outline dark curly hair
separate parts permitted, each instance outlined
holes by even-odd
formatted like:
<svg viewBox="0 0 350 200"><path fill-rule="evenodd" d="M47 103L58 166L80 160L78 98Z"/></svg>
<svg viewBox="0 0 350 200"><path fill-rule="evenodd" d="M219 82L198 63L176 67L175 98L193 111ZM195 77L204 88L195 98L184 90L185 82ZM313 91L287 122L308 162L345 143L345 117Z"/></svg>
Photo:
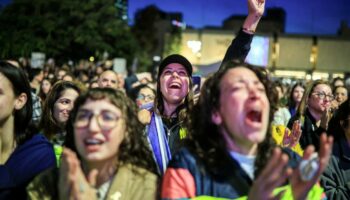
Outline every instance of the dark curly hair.
<svg viewBox="0 0 350 200"><path fill-rule="evenodd" d="M106 99L115 106L120 109L124 118L126 124L126 128L125 132L128 133L120 145L118 153L118 166L129 163L143 168L156 173L156 167L150 150L145 136L143 133L143 127L141 123L137 117L137 109L136 104L129 99L123 92L109 88L94 88L78 97L76 101L73 109L70 114L69 119L66 125L67 133L64 145L74 151L79 155L77 151L74 139L74 129L73 125L75 121L77 113L80 107L85 104L88 99L93 100L99 100Z"/></svg>
<svg viewBox="0 0 350 200"><path fill-rule="evenodd" d="M225 63L223 68L215 74L209 77L202 88L200 97L198 102L193 109L192 121L189 125L189 136L185 143L186 147L193 153L199 157L208 171L213 174L217 174L221 170L230 162L231 158L227 150L225 140L220 132L219 127L212 122L212 114L214 110L219 109L220 103L220 84L225 74L231 69L237 67L244 67L254 72L263 84L266 90L267 95L271 89L269 78L267 76L267 72L262 68L255 67L238 61L230 61ZM272 149L276 146L272 138L269 125L265 140L258 145L258 155L255 164L255 175L257 176L266 164L267 158L271 155ZM269 119L271 123L274 110L270 108ZM270 105L274 102L270 99L272 95L268 95Z"/></svg>

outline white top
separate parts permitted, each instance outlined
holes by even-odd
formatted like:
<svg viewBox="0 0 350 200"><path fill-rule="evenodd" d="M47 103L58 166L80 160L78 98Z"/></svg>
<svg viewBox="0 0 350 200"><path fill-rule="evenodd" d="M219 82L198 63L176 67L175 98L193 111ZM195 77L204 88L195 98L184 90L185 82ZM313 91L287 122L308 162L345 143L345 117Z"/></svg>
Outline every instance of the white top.
<svg viewBox="0 0 350 200"><path fill-rule="evenodd" d="M274 125L282 125L287 126L288 123L291 117L291 115L289 111L286 107L282 107L280 108L274 113L274 117L272 123Z"/></svg>
<svg viewBox="0 0 350 200"><path fill-rule="evenodd" d="M254 179L254 164L256 157L257 156L251 156L240 154L236 152L230 151L230 155L238 162L243 169L248 175L253 181Z"/></svg>

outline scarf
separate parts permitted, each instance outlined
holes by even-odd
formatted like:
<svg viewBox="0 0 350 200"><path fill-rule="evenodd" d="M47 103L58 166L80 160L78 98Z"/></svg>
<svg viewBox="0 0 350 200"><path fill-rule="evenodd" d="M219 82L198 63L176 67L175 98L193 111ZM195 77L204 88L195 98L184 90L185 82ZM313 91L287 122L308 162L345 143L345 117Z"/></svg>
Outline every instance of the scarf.
<svg viewBox="0 0 350 200"><path fill-rule="evenodd" d="M171 158L171 154L169 146L163 124L162 119L159 115L154 112L152 114L150 123L148 129L148 139L152 149L153 155L157 164L158 170L159 171L161 175L163 175L167 167L168 162Z"/></svg>

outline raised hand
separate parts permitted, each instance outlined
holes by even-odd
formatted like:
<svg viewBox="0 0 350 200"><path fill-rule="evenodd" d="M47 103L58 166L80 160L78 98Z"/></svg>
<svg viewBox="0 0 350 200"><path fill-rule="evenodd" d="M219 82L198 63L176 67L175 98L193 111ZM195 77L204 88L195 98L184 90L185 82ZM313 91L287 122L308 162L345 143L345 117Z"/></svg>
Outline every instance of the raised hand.
<svg viewBox="0 0 350 200"><path fill-rule="evenodd" d="M254 33L261 18L264 12L265 8L265 0L248 0L248 15L244 22L243 27L243 31L249 34L253 34Z"/></svg>
<svg viewBox="0 0 350 200"><path fill-rule="evenodd" d="M290 177L290 181L292 188L293 195L294 199L306 199L308 193L312 186L317 183L321 175L324 171L328 164L331 155L333 142L333 138L331 136L327 137L325 133L323 133L320 138L320 149L318 153L318 168L316 174L309 180L302 180L301 178L300 171L299 169L295 169L292 176ZM314 147L311 145L306 148L306 149L303 156L303 160L306 160L310 158L314 152Z"/></svg>
<svg viewBox="0 0 350 200"><path fill-rule="evenodd" d="M265 8L265 0L248 0L248 9L249 15L251 14L261 16L263 15Z"/></svg>
<svg viewBox="0 0 350 200"><path fill-rule="evenodd" d="M296 120L293 124L292 130L291 133L292 142L291 147L293 147L298 144L302 133L301 124L299 120Z"/></svg>
<svg viewBox="0 0 350 200"><path fill-rule="evenodd" d="M59 187L59 197L61 200L66 199L82 200L85 199L92 199L92 200L97 198L96 191L94 187L96 184L97 170L92 170L89 174L88 178L86 178L81 168L80 162L75 153L65 147L62 154L60 170Z"/></svg>
<svg viewBox="0 0 350 200"><path fill-rule="evenodd" d="M253 184L248 195L248 199L279 199L282 194L274 196L272 191L284 183L293 171L289 168L287 168L288 158L287 154L283 154L280 148L275 148L273 152L272 156L263 170L259 176L255 179Z"/></svg>

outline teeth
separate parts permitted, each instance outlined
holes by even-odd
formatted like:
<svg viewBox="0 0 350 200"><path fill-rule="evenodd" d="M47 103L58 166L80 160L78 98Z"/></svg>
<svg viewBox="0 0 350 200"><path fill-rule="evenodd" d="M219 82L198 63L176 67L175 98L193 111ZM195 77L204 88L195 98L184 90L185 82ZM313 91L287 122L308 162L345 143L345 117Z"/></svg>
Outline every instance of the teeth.
<svg viewBox="0 0 350 200"><path fill-rule="evenodd" d="M86 144L91 145L101 144L103 143L99 140L91 138L87 139L85 141Z"/></svg>
<svg viewBox="0 0 350 200"><path fill-rule="evenodd" d="M178 83L173 83L169 85L171 86L169 87L174 88L180 88L182 86Z"/></svg>

